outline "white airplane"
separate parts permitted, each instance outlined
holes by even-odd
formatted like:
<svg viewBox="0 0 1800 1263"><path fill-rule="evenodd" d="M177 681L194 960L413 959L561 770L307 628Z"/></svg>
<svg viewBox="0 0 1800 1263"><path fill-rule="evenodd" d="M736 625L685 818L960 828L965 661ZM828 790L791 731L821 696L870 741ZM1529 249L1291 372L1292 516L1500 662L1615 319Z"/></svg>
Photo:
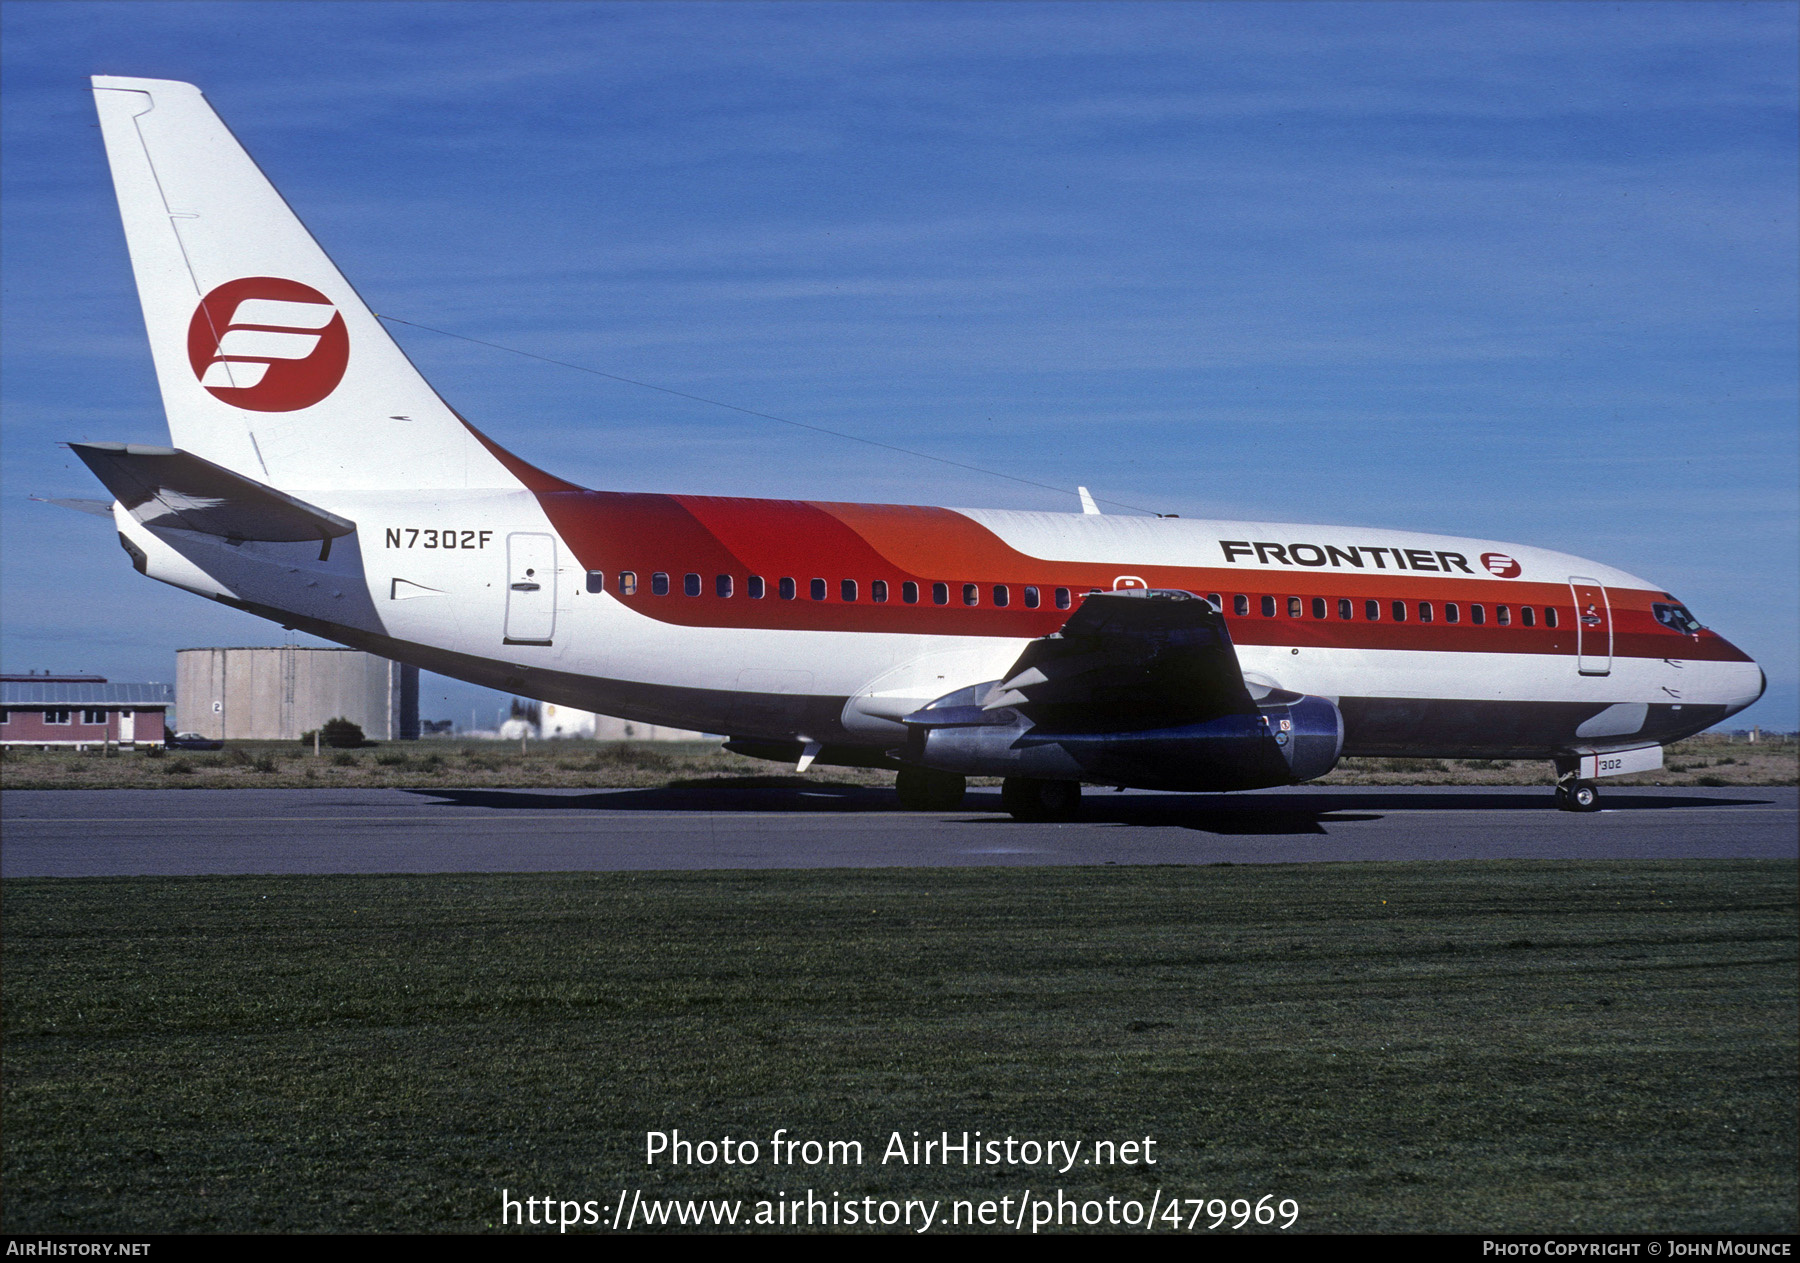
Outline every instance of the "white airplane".
<svg viewBox="0 0 1800 1263"><path fill-rule="evenodd" d="M1004 777L1003 805L1017 818L1063 818L1077 810L1082 783L1182 791L1263 788L1321 777L1345 754L1553 760L1561 807L1595 810L1598 777L1661 767L1662 744L1707 728L1758 699L1766 683L1757 664L1653 584L1599 562L1528 546L1390 530L1106 515L1050 513L621 493L583 489L524 462L467 423L424 380L192 84L96 76L94 91L173 446L71 444L115 498L110 514L139 572L293 628L480 685L641 722L731 734L730 749L791 762L894 767L904 806L953 810L970 775Z"/></svg>

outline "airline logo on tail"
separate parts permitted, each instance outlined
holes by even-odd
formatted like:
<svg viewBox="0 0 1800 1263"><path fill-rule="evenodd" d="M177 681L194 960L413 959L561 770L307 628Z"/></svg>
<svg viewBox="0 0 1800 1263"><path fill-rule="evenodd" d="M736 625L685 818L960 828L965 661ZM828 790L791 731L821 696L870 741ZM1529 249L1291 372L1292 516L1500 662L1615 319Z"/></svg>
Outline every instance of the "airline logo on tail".
<svg viewBox="0 0 1800 1263"><path fill-rule="evenodd" d="M330 299L309 286L291 280L251 276L219 285L203 298L193 314L188 333L188 354L195 376L211 395L232 406L263 412L288 412L310 407L329 396L345 376L350 346L344 319Z"/></svg>

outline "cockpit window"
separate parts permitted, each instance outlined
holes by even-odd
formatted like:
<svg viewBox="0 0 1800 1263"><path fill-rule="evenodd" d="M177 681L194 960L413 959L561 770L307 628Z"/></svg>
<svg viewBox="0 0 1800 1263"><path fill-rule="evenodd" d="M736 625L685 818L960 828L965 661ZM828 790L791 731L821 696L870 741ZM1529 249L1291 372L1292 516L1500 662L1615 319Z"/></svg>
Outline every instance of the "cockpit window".
<svg viewBox="0 0 1800 1263"><path fill-rule="evenodd" d="M1685 634L1695 634L1703 628L1686 608L1679 604L1658 602L1652 606L1654 616L1658 622L1675 631Z"/></svg>

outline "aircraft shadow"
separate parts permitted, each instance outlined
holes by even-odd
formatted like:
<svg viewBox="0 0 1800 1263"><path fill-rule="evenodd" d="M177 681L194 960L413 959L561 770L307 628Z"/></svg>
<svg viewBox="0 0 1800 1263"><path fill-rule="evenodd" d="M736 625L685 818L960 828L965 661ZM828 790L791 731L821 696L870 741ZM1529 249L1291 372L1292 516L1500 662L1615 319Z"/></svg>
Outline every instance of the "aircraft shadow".
<svg viewBox="0 0 1800 1263"><path fill-rule="evenodd" d="M1085 795L1079 822L1126 827L1174 827L1221 834L1258 835L1324 833L1326 824L1376 820L1387 814L1426 811L1552 813L1549 790L1454 792L1407 791L1372 788L1325 793L1310 791L1246 794L1114 794L1092 791ZM515 811L596 811L895 814L900 810L894 790L884 787L835 785L775 777L641 789L580 792L476 788L412 789L403 791L433 800L435 805ZM1603 806L1611 812L1758 805L1769 799L1660 794L1616 790L1606 793ZM1001 826L1017 824L1001 812L998 789L972 789L955 815L984 810L994 813L961 819L959 823Z"/></svg>

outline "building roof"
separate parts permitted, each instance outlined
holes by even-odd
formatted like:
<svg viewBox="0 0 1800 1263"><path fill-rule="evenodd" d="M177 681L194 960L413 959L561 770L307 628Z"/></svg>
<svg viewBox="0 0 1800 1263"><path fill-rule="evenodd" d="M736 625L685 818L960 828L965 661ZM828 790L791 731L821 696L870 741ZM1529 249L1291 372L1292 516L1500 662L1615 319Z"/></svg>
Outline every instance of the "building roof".
<svg viewBox="0 0 1800 1263"><path fill-rule="evenodd" d="M261 646L195 646L176 649L178 654L193 653L228 652L257 652L278 653L282 652L305 653L333 653L364 654L363 650L340 646L319 646L285 645L277 646L263 645Z"/></svg>
<svg viewBox="0 0 1800 1263"><path fill-rule="evenodd" d="M96 707L115 705L139 708L173 707L175 698L173 685L157 683L61 683L40 681L35 683L9 681L0 684L0 705L16 708L27 708L47 706Z"/></svg>

